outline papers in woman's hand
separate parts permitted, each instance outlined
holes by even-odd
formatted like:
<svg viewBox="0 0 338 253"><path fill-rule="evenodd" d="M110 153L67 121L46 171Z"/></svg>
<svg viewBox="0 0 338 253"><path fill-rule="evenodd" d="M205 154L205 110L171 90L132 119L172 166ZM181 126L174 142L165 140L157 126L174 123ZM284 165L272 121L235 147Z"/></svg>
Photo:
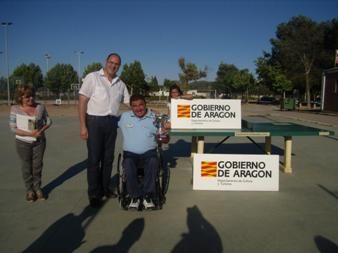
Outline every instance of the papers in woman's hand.
<svg viewBox="0 0 338 253"><path fill-rule="evenodd" d="M18 114L16 114L16 124L18 129L23 130L29 132L36 130L36 120L35 116L30 116ZM25 136L16 135L16 138L23 141L27 142L31 142L36 141L36 139L35 137Z"/></svg>

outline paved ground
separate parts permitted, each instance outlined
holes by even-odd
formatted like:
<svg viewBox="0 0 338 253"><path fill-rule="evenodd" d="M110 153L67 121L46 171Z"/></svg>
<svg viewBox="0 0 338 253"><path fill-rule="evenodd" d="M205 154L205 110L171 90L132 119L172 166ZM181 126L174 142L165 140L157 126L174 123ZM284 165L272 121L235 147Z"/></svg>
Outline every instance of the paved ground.
<svg viewBox="0 0 338 253"><path fill-rule="evenodd" d="M49 193L49 200L28 204L24 199L25 193L15 149L13 136L9 133L6 115L0 115L0 145L2 151L0 155L1 166L0 173L0 252L8 253L17 252L158 252L238 252L283 253L287 252L308 253L338 252L338 151L338 117L333 115L293 112L282 112L271 106L247 106L243 105L243 115L264 115L275 120L290 121L335 131L337 135L330 137L294 137L293 154L293 165L294 173L290 175L280 173L280 192L231 192L193 191L190 183L191 175L191 161L189 157L190 139L172 139L171 144L166 147L165 154L170 160L172 165L171 172L172 176L166 204L162 210L150 212L128 212L120 210L116 200L111 198L99 211L87 207L85 162L86 156L85 143L78 138L78 119L73 116L54 116L54 125L48 132L48 143L43 174L44 190ZM232 138L220 148L222 152L233 153L259 153L253 145L249 144L243 138ZM283 147L283 138L273 138L273 152L281 154ZM218 141L212 137L205 141L210 143ZM119 138L116 147L120 147L121 140Z"/></svg>

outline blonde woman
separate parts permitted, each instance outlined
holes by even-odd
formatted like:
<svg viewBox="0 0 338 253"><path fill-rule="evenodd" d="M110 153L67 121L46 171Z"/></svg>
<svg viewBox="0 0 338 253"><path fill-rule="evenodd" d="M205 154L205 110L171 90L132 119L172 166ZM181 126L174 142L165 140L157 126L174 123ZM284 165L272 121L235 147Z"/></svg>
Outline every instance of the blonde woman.
<svg viewBox="0 0 338 253"><path fill-rule="evenodd" d="M43 158L46 146L46 140L44 132L50 127L52 122L48 115L46 108L41 104L35 102L35 91L30 85L23 85L17 87L16 94L16 98L15 98L17 105L12 105L10 113L10 118L9 122L11 131L15 133L16 141L16 149L21 162L21 166L23 179L26 189L26 200L32 202L38 199L46 199L41 189L41 179L43 164Z"/></svg>

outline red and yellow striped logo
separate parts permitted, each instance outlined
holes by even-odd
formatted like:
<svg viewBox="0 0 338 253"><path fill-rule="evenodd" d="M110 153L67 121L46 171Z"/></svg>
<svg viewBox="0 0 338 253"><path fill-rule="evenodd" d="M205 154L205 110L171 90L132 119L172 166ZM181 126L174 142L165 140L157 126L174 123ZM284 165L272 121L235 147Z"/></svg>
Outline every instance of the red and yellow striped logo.
<svg viewBox="0 0 338 253"><path fill-rule="evenodd" d="M190 118L190 105L177 105L177 117L180 118Z"/></svg>
<svg viewBox="0 0 338 253"><path fill-rule="evenodd" d="M217 162L215 161L209 162L211 161L201 161L201 176L204 177L216 177L217 171Z"/></svg>

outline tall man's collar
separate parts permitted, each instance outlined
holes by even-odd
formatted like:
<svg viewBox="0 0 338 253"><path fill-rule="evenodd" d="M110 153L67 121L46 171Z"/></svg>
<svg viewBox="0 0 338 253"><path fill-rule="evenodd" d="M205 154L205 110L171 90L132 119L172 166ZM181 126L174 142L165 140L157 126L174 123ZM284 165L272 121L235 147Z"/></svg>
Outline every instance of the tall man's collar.
<svg viewBox="0 0 338 253"><path fill-rule="evenodd" d="M112 85L116 83L120 80L119 76L116 75L112 80L111 83ZM102 67L99 71L100 76L105 76L106 77L105 73L103 68Z"/></svg>

